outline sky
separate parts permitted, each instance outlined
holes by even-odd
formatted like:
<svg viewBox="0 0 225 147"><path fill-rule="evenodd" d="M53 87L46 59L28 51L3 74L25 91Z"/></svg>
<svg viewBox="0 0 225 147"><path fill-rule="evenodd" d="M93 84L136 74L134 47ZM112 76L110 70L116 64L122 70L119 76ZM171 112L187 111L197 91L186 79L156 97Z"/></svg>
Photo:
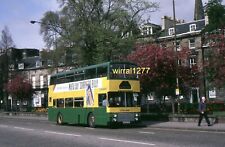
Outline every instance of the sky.
<svg viewBox="0 0 225 147"><path fill-rule="evenodd" d="M46 48L41 35L40 34L40 24L31 24L29 20L35 20L39 21L43 16L45 12L50 11L55 11L59 10L59 6L56 0L1 0L0 9L0 32L6 25L9 29L10 33L17 48L32 48L41 49ZM176 19L183 19L187 22L193 20L194 12L194 4L195 0L175 0L176 10ZM150 22L161 25L161 17L165 15L169 16L173 16L172 0L148 0L154 2L159 2L159 10L150 14ZM202 0L204 5L208 0ZM225 4L224 0L222 4Z"/></svg>

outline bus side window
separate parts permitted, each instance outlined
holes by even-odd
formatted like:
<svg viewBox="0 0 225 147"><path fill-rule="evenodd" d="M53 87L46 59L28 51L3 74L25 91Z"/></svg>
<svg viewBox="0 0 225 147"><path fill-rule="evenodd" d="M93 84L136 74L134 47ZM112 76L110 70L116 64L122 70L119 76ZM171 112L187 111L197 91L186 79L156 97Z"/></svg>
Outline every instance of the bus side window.
<svg viewBox="0 0 225 147"><path fill-rule="evenodd" d="M98 100L99 106L106 106L107 105L106 94L99 94L98 96Z"/></svg>
<svg viewBox="0 0 225 147"><path fill-rule="evenodd" d="M83 107L84 102L83 98L74 98L74 107Z"/></svg>
<svg viewBox="0 0 225 147"><path fill-rule="evenodd" d="M65 108L64 107L64 99L60 98L62 99L57 99L57 107Z"/></svg>
<svg viewBox="0 0 225 147"><path fill-rule="evenodd" d="M71 98L66 98L65 101L65 107L73 107L73 99Z"/></svg>
<svg viewBox="0 0 225 147"><path fill-rule="evenodd" d="M105 67L98 67L97 70L97 77L103 77L107 76L107 66Z"/></svg>
<svg viewBox="0 0 225 147"><path fill-rule="evenodd" d="M52 85L56 84L56 77L51 77L50 80L50 85Z"/></svg>
<svg viewBox="0 0 225 147"><path fill-rule="evenodd" d="M56 99L54 99L53 102L53 107L57 107L56 104Z"/></svg>
<svg viewBox="0 0 225 147"><path fill-rule="evenodd" d="M87 69L85 72L85 78L87 79L96 78L96 68L92 68L94 69Z"/></svg>

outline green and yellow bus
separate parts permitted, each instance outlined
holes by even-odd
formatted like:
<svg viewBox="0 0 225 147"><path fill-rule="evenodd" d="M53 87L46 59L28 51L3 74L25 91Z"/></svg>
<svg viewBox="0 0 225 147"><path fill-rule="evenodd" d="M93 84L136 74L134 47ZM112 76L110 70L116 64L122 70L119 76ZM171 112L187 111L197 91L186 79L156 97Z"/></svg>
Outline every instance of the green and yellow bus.
<svg viewBox="0 0 225 147"><path fill-rule="evenodd" d="M73 69L72 70L58 73L51 76L48 94L48 117L49 121L57 122L57 124L69 123L70 124L86 124L90 127L94 127L97 125L101 125L105 126L110 125L117 123L130 123L134 124L140 122L140 100L139 96L140 90L140 82L136 73L137 67L135 64L127 62L107 62L101 64L89 66L83 68Z"/></svg>

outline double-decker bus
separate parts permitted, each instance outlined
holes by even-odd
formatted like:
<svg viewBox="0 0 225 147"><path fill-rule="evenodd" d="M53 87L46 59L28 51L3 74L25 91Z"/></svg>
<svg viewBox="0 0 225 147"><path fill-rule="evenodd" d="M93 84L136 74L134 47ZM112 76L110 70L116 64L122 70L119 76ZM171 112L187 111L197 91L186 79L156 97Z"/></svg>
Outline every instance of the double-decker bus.
<svg viewBox="0 0 225 147"><path fill-rule="evenodd" d="M58 124L68 123L71 124L86 124L90 127L94 127L97 125L111 125L115 123L138 123L140 120L140 106L139 104L140 100L139 96L140 90L140 82L138 78L138 75L134 72L137 67L135 64L127 62L108 62L100 64L89 66L83 68L73 69L72 70L58 73L51 76L48 94L48 118L50 121L54 121Z"/></svg>

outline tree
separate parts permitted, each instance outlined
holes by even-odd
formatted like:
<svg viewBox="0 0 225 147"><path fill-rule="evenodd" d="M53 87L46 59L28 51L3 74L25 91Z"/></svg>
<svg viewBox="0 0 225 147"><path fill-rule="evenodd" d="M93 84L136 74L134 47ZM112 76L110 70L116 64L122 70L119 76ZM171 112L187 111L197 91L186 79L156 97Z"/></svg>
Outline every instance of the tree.
<svg viewBox="0 0 225 147"><path fill-rule="evenodd" d="M0 85L0 96L3 97L4 97L4 101L5 109L7 109L7 105L8 99L7 93L5 93L4 88L4 82L5 84L8 80L8 58L7 51L10 47L14 47L15 45L12 38L8 28L9 27L5 26L1 33L0 48L3 52L4 53L0 55L0 69L1 73L0 82L1 80Z"/></svg>
<svg viewBox="0 0 225 147"><path fill-rule="evenodd" d="M9 81L8 82L6 85L6 89L9 94L13 97L20 101L20 111L22 107L22 102L25 100L29 102L30 102L32 95L34 91L32 89L32 85L26 80L25 79L25 78L19 75L17 75Z"/></svg>
<svg viewBox="0 0 225 147"><path fill-rule="evenodd" d="M161 48L157 46L147 44L149 45L142 46L138 46L136 50L130 54L128 56L128 60L133 62L137 64L138 66L143 67L150 67L150 71L148 74L144 74L140 75L141 84L142 88L142 93L147 94L150 92L155 92L156 96L156 97L160 98L163 96L170 96L175 97L176 81L176 55L173 49ZM181 92L182 95L188 95L189 89L189 87L193 87L199 85L199 71L196 65L191 67L186 65L179 65L178 68L179 85ZM190 54L190 50L186 48L183 48L178 54L178 59L183 60L187 60Z"/></svg>
<svg viewBox="0 0 225 147"><path fill-rule="evenodd" d="M1 35L0 48L5 49L5 50L11 47L15 47L15 45L11 35L7 26L5 26L1 33L3 33Z"/></svg>
<svg viewBox="0 0 225 147"><path fill-rule="evenodd" d="M204 31L206 32L210 32L218 29L223 28L225 27L225 6L221 4L223 2L220 0L211 0L207 3L206 8L206 12L209 20L209 24L206 26Z"/></svg>
<svg viewBox="0 0 225 147"><path fill-rule="evenodd" d="M57 45L61 47L69 47L73 49L76 53L80 55L78 59L80 64L87 65L94 64L100 62L113 60L115 57L127 55L132 49L135 41L135 37L139 34L138 24L143 21L142 16L144 12L149 12L155 11L158 6L157 3L153 3L142 0L92 0L88 1L78 0L59 0L60 4L62 8L60 12L46 12L42 19L41 32L44 36L44 39L47 44L51 44L52 40L48 38L52 36L52 32L57 33L58 37L57 41Z"/></svg>
<svg viewBox="0 0 225 147"><path fill-rule="evenodd" d="M221 31L217 30L213 31L215 32L211 32L206 35L205 34L205 39L208 43L210 48L205 51L205 55L207 60L205 62L206 76L207 80L211 83L211 87L224 87L225 81L225 40L224 34L222 33L222 29Z"/></svg>
<svg viewBox="0 0 225 147"><path fill-rule="evenodd" d="M224 78L225 70L225 35L224 37L225 29L225 6L221 4L221 0L210 0L208 4L207 3L206 11L209 18L209 23L206 27L204 31L202 32L204 39L203 38L204 44L208 44L208 47L204 52L205 59L204 64L206 75L205 75L210 84L210 85L207 86L214 87L224 87L225 81L225 76Z"/></svg>

